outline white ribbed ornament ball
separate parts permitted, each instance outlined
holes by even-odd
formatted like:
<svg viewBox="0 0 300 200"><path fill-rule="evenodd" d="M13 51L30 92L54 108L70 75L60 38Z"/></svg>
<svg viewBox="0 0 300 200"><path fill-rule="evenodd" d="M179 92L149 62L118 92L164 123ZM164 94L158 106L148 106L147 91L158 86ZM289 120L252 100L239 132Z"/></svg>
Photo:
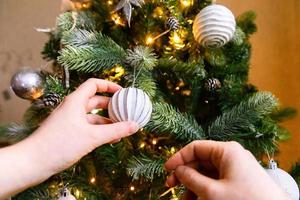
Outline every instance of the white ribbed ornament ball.
<svg viewBox="0 0 300 200"><path fill-rule="evenodd" d="M141 128L145 126L149 121L151 117L152 109L152 104L149 97L148 96L145 92L140 89L139 89L131 87L127 88L124 88L116 92L111 99L108 107L108 111L110 119L114 122L128 121L132 121L136 122L139 126Z"/></svg>
<svg viewBox="0 0 300 200"><path fill-rule="evenodd" d="M286 172L283 170L277 167L277 163L273 160L270 160L268 169L266 169L266 171L277 184L289 195L292 200L299 200L299 190L298 186L296 182L291 175Z"/></svg>
<svg viewBox="0 0 300 200"><path fill-rule="evenodd" d="M209 48L218 48L224 45L228 42L233 38L236 27L236 23L235 18L232 12L226 7L221 5L213 4L202 9L196 17L193 23L193 34L196 41L204 47Z"/></svg>

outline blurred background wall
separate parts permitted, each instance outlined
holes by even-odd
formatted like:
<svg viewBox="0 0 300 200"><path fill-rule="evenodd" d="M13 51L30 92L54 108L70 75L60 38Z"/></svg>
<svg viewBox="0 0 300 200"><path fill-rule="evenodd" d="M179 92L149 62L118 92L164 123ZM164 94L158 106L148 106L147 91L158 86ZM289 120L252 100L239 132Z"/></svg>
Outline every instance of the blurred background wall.
<svg viewBox="0 0 300 200"><path fill-rule="evenodd" d="M300 0L295 0L219 0L218 3L222 3L231 9L236 16L247 10L255 10L258 16L257 22L258 26L258 32L252 37L253 51L252 62L250 74L250 81L259 87L260 90L265 90L272 91L280 100L282 105L295 107L300 111L300 31ZM60 13L60 0L0 0L0 123L12 121L20 121L25 110L29 103L14 96L9 89L9 82L12 75L19 68L23 66L40 67L47 63L40 57L40 52L44 44L47 40L47 36L34 30L35 27L53 27L55 22L55 17ZM288 142L280 145L281 153L278 157L280 161L280 166L287 169L300 158L300 130L299 132L300 117L297 117L284 124L292 131L292 139Z"/></svg>

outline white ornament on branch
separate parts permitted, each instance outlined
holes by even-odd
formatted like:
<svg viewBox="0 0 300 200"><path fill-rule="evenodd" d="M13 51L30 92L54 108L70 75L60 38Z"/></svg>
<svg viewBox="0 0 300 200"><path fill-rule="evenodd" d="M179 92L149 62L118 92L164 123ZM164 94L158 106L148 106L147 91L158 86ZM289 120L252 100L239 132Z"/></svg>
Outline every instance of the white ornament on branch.
<svg viewBox="0 0 300 200"><path fill-rule="evenodd" d="M152 110L152 104L149 97L148 96L145 92L140 89L134 88L135 87L131 87L127 88L124 88L115 93L111 99L108 107L108 111L110 119L114 122L128 121L132 121L136 122L139 126L141 128L145 126L149 121L151 116Z"/></svg>
<svg viewBox="0 0 300 200"><path fill-rule="evenodd" d="M202 9L196 17L193 24L193 34L196 41L204 47L209 48L218 48L224 45L231 40L234 34L236 27L236 23L235 18L232 12L226 7L221 5L213 4Z"/></svg>
<svg viewBox="0 0 300 200"><path fill-rule="evenodd" d="M296 182L292 177L292 176L283 170L277 167L277 164L272 158L269 163L269 166L267 170L266 168L266 171L277 184L290 196L292 200L299 200L299 190L298 186Z"/></svg>

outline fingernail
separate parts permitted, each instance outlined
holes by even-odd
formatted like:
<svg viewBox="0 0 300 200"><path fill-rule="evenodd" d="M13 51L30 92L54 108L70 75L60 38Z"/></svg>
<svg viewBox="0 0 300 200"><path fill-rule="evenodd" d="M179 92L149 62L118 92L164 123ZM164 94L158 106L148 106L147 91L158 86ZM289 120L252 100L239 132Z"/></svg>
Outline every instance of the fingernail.
<svg viewBox="0 0 300 200"><path fill-rule="evenodd" d="M165 186L169 188L170 187L167 181L165 182Z"/></svg>

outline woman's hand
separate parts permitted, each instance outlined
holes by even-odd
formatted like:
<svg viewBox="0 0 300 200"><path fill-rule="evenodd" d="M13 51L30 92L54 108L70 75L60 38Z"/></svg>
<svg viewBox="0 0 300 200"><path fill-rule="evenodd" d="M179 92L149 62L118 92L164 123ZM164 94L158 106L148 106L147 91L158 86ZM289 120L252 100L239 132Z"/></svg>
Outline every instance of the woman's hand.
<svg viewBox="0 0 300 200"><path fill-rule="evenodd" d="M177 153L166 162L165 167L168 170L174 170L174 172L167 180L167 185L171 187L181 183L187 187L189 191L185 195L184 199L189 200L195 200L199 197L204 200L276 200L289 200L290 198L276 184L259 164L251 153L243 148L241 145L236 142L195 141L185 147Z"/></svg>
<svg viewBox="0 0 300 200"><path fill-rule="evenodd" d="M81 158L96 148L104 144L119 140L138 131L138 126L133 122L125 122L113 123L108 119L97 115L87 114L94 109L100 108L105 109L107 108L110 98L96 95L97 92L106 92L113 93L122 88L118 85L111 82L98 79L89 79L63 101L41 125L32 135L19 143L0 150L0 199L29 187L37 184L45 180L51 176L73 165Z"/></svg>

